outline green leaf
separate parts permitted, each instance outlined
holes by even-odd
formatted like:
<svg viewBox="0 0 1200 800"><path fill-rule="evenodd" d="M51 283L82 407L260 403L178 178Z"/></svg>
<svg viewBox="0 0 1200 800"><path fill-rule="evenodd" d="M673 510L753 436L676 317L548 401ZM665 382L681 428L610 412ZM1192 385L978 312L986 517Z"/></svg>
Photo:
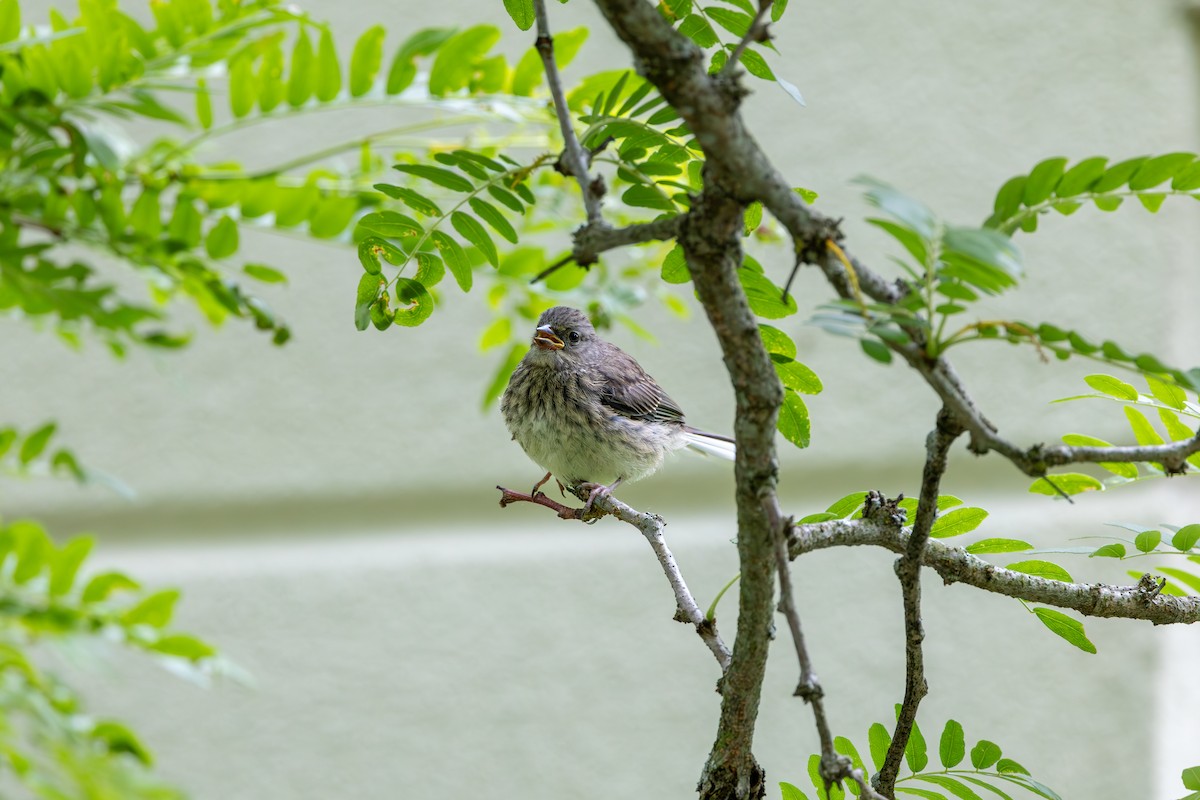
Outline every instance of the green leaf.
<svg viewBox="0 0 1200 800"><path fill-rule="evenodd" d="M1095 646L1086 636L1083 624L1079 621L1060 612L1049 608L1038 607L1033 609L1038 618L1054 633L1085 652L1095 654L1097 651Z"/></svg>
<svg viewBox="0 0 1200 800"><path fill-rule="evenodd" d="M934 538L946 538L965 534L977 528L988 515L987 511L981 508L971 507L967 508L958 508L938 517L931 527L930 536Z"/></svg>
<svg viewBox="0 0 1200 800"><path fill-rule="evenodd" d="M837 736L834 739L834 751L851 759L851 768L861 770L864 776L869 775L870 773L855 746L847 737ZM852 781L848 781L846 785L850 788L850 793L856 796L860 796L860 791L857 785Z"/></svg>
<svg viewBox="0 0 1200 800"><path fill-rule="evenodd" d="M21 445L18 455L19 460L22 465L26 465L42 454L56 430L56 423L52 422L43 425L28 435Z"/></svg>
<svg viewBox="0 0 1200 800"><path fill-rule="evenodd" d="M818 376L807 366L790 358L776 355L772 357L774 367L781 381L786 388L799 393L813 395L818 394L822 391L823 386Z"/></svg>
<svg viewBox="0 0 1200 800"><path fill-rule="evenodd" d="M1152 395L1165 405L1173 409L1180 410L1185 409L1187 396L1185 391L1174 383L1165 381L1154 376L1147 375L1145 378Z"/></svg>
<svg viewBox="0 0 1200 800"><path fill-rule="evenodd" d="M964 548L966 552L974 555L995 553L1018 552L1032 549L1033 545L1025 541L1007 538L986 538L978 541Z"/></svg>
<svg viewBox="0 0 1200 800"><path fill-rule="evenodd" d="M520 30L525 31L529 30L532 26L535 18L534 13L533 0L504 0L504 6L509 15Z"/></svg>
<svg viewBox="0 0 1200 800"><path fill-rule="evenodd" d="M671 212L678 211L671 199L665 196L661 190L644 184L635 184L624 191L621 196L622 201L627 205L634 207L646 208Z"/></svg>
<svg viewBox="0 0 1200 800"><path fill-rule="evenodd" d="M1090 553L1089 557L1099 557L1124 558L1126 554L1126 549L1124 545L1120 543L1111 543L1100 547Z"/></svg>
<svg viewBox="0 0 1200 800"><path fill-rule="evenodd" d="M886 755L891 743L891 737L886 727L880 723L876 722L871 725L868 732L868 742L871 755L876 771L881 770L886 759Z"/></svg>
<svg viewBox="0 0 1200 800"><path fill-rule="evenodd" d="M122 621L126 625L147 625L158 628L163 628L169 623L173 615L175 606L180 596L180 591L173 589L169 589L150 594L120 616Z"/></svg>
<svg viewBox="0 0 1200 800"><path fill-rule="evenodd" d="M359 97L369 92L382 66L382 48L386 30L381 25L375 25L364 32L357 41L351 55L349 81L350 93L352 97Z"/></svg>
<svg viewBox="0 0 1200 800"><path fill-rule="evenodd" d="M429 75L429 92L435 96L443 96L467 87L475 71L475 66L500 38L500 30L492 25L476 25L451 36L438 51Z"/></svg>
<svg viewBox="0 0 1200 800"><path fill-rule="evenodd" d="M109 571L97 574L88 581L81 595L81 601L86 604L104 601L113 593L117 591L134 591L140 589L140 585L135 581L122 573Z"/></svg>
<svg viewBox="0 0 1200 800"><path fill-rule="evenodd" d="M372 235L378 237L394 239L410 239L409 245L425 232L420 223L410 217L394 211L378 211L364 215L359 221L356 227L355 234L356 238Z"/></svg>
<svg viewBox="0 0 1200 800"><path fill-rule="evenodd" d="M1193 523L1182 527L1173 535L1171 543L1174 548L1182 552L1186 552L1193 548L1200 539L1200 524Z"/></svg>
<svg viewBox="0 0 1200 800"><path fill-rule="evenodd" d="M109 753L116 755L123 754L131 756L145 766L150 766L153 762L152 756L133 732L118 721L98 721L92 728L89 734L91 739L101 742Z"/></svg>
<svg viewBox="0 0 1200 800"><path fill-rule="evenodd" d="M978 770L983 770L989 768L998 761L1002 754L1001 748L993 742L986 740L980 740L972 749L970 755L972 765Z"/></svg>
<svg viewBox="0 0 1200 800"><path fill-rule="evenodd" d="M1107 169L1102 177L1092 186L1091 191L1097 193L1106 193L1117 189L1126 184L1148 158L1144 156L1140 156L1118 163Z"/></svg>
<svg viewBox="0 0 1200 800"><path fill-rule="evenodd" d="M418 251L415 255L418 265L418 270L413 279L430 290L440 282L446 273L442 259L431 253Z"/></svg>
<svg viewBox="0 0 1200 800"><path fill-rule="evenodd" d="M231 66L228 84L231 111L234 117L240 119L246 116L253 110L257 97L257 82L253 72L251 58L243 57L235 60Z"/></svg>
<svg viewBox="0 0 1200 800"><path fill-rule="evenodd" d="M747 33L752 22L752 18L749 14L718 7L709 7L706 11L707 17L738 37L743 37Z"/></svg>
<svg viewBox="0 0 1200 800"><path fill-rule="evenodd" d="M374 184L374 188L391 197L400 200L410 208L426 216L436 217L442 215L441 209L434 201L409 188L379 183Z"/></svg>
<svg viewBox="0 0 1200 800"><path fill-rule="evenodd" d="M1154 551L1160 542L1162 537L1161 531L1156 530L1147 530L1136 535L1134 543L1136 548L1141 552L1146 553Z"/></svg>
<svg viewBox="0 0 1200 800"><path fill-rule="evenodd" d="M661 270L661 279L670 284L681 284L690 281L691 277L687 267L684 251L680 245L676 244L668 253L663 262Z"/></svg>
<svg viewBox="0 0 1200 800"><path fill-rule="evenodd" d="M1184 769L1181 774L1181 778L1184 788L1192 790L1200 790L1200 765Z"/></svg>
<svg viewBox="0 0 1200 800"><path fill-rule="evenodd" d="M1044 478L1039 478L1030 485L1029 492L1052 496L1058 496L1059 492L1054 487L1068 495L1072 495L1088 491L1102 491L1105 487L1099 480L1090 475L1079 473L1060 473Z"/></svg>
<svg viewBox="0 0 1200 800"><path fill-rule="evenodd" d="M881 363L888 364L892 361L893 357L889 348L881 342L871 339L862 339L859 343L863 352L871 358Z"/></svg>
<svg viewBox="0 0 1200 800"><path fill-rule="evenodd" d="M395 164L393 168L397 170L423 179L452 190L460 192L472 192L475 187L469 180L458 174L447 169L425 164Z"/></svg>
<svg viewBox="0 0 1200 800"><path fill-rule="evenodd" d="M494 267L499 268L499 256L493 241L482 225L472 217L462 212L454 211L451 216L451 223L455 230L467 240L478 248L488 262Z"/></svg>
<svg viewBox="0 0 1200 800"><path fill-rule="evenodd" d="M299 107L303 105L312 97L315 81L315 63L313 49L305 28L302 26L294 46L291 65L291 71L288 78L286 96L288 104L293 107Z"/></svg>
<svg viewBox="0 0 1200 800"><path fill-rule="evenodd" d="M1052 562L1040 560L1027 560L1009 564L1006 568L1013 571L1031 575L1036 577L1065 582L1069 583L1073 580L1070 574L1061 566Z"/></svg>
<svg viewBox="0 0 1200 800"><path fill-rule="evenodd" d="M759 324L760 335L765 347L769 353L782 356L789 359L795 359L797 352L796 345L787 334L778 329L766 324Z"/></svg>
<svg viewBox="0 0 1200 800"><path fill-rule="evenodd" d="M1139 445L1157 445L1165 443L1162 438L1153 427L1149 421L1141 411L1130 406L1125 406L1124 411L1136 439Z"/></svg>
<svg viewBox="0 0 1200 800"><path fill-rule="evenodd" d="M430 237L456 281L462 291L469 292L473 283L473 274L471 265L462 247L449 235L441 231L436 230L430 233Z"/></svg>
<svg viewBox="0 0 1200 800"><path fill-rule="evenodd" d="M250 277L261 282L268 283L287 283L287 276L283 273L271 267L264 265L249 263L243 266L244 273Z"/></svg>
<svg viewBox="0 0 1200 800"><path fill-rule="evenodd" d="M697 46L707 49L717 44L719 40L717 35L707 20L699 14L689 14L680 25L678 29L680 33L693 41Z"/></svg>
<svg viewBox="0 0 1200 800"><path fill-rule="evenodd" d="M837 786L831 787L827 792L823 779L820 774L820 755L814 754L809 756L807 764L807 772L816 794L817 800L844 800L844 791Z"/></svg>
<svg viewBox="0 0 1200 800"><path fill-rule="evenodd" d="M79 569L94 545L94 538L84 536L75 538L65 544L54 556L51 562L50 572L49 593L50 597L60 597L68 593L72 588Z"/></svg>
<svg viewBox="0 0 1200 800"><path fill-rule="evenodd" d="M209 232L205 239L205 248L209 256L214 259L222 259L234 254L237 250L239 245L239 232L236 224L230 216L223 214L217 223Z"/></svg>
<svg viewBox="0 0 1200 800"><path fill-rule="evenodd" d="M1029 175L1024 186L1022 200L1026 206L1034 206L1048 199L1064 175L1064 168L1067 162L1066 158L1057 157L1048 159L1036 165Z"/></svg>
<svg viewBox="0 0 1200 800"><path fill-rule="evenodd" d="M808 796L797 787L790 783L784 782L779 783L782 795L782 800L808 800Z"/></svg>
<svg viewBox="0 0 1200 800"><path fill-rule="evenodd" d="M955 767L965 758L965 745L964 732L960 723L952 719L947 721L940 738L939 747L939 758L942 766L948 769Z"/></svg>
<svg viewBox="0 0 1200 800"><path fill-rule="evenodd" d="M776 77L764 58L764 57L751 46L747 46L742 53L740 63L750 74L761 79L775 81Z"/></svg>
<svg viewBox="0 0 1200 800"><path fill-rule="evenodd" d="M469 204L473 211L498 233L510 242L514 244L518 242L518 235L512 226L498 209L493 205L477 197L470 197Z"/></svg>
<svg viewBox="0 0 1200 800"><path fill-rule="evenodd" d="M924 775L916 776L921 780L926 781L939 786L947 790L954 796L963 800L983 800L978 793L977 793L964 783L948 776L947 775Z"/></svg>
<svg viewBox="0 0 1200 800"><path fill-rule="evenodd" d="M1003 800L1013 800L1013 798L993 784L989 783L985 780L967 775L959 775L963 781L968 782L987 789L992 793L996 795Z"/></svg>
<svg viewBox="0 0 1200 800"><path fill-rule="evenodd" d="M867 492L863 491L850 494L836 501L827 508L826 512L834 515L838 519L844 519L848 517L863 505Z"/></svg>
<svg viewBox="0 0 1200 800"><path fill-rule="evenodd" d="M1085 382L1094 389L1104 394L1120 400L1137 401L1138 393L1135 387L1115 377L1104 374L1094 374L1084 377Z"/></svg>
<svg viewBox="0 0 1200 800"><path fill-rule="evenodd" d="M777 427L780 433L789 441L800 448L808 448L810 441L810 422L807 408L801 397L791 390L786 390L784 401L780 409Z"/></svg>
<svg viewBox="0 0 1200 800"><path fill-rule="evenodd" d="M921 202L905 194L886 184L870 178L857 178L855 182L868 187L865 196L868 202L891 216L923 239L932 240L939 222L931 210Z"/></svg>
<svg viewBox="0 0 1200 800"><path fill-rule="evenodd" d="M905 747L905 759L908 766L915 774L924 770L928 763L927 747L925 739L918 724L914 720L909 739ZM897 717L899 716L900 704L896 704Z"/></svg>
<svg viewBox="0 0 1200 800"><path fill-rule="evenodd" d="M194 661L210 657L216 654L216 650L210 645L192 636L183 634L172 634L160 638L149 646L150 650L166 655L183 658Z"/></svg>
<svg viewBox="0 0 1200 800"><path fill-rule="evenodd" d="M205 82L202 78L197 81L196 102L196 113L197 119L203 129L206 130L210 129L213 121L211 99Z"/></svg>
<svg viewBox="0 0 1200 800"><path fill-rule="evenodd" d="M370 309L385 288L385 282L379 275L367 272L360 279L357 290L355 312L355 325L358 330L365 330L370 322Z"/></svg>
<svg viewBox="0 0 1200 800"><path fill-rule="evenodd" d="M1172 567L1157 567L1158 571L1172 578L1177 582L1189 588L1200 595L1200 576L1195 575Z"/></svg>
<svg viewBox="0 0 1200 800"><path fill-rule="evenodd" d="M1162 183L1175 177L1194 162L1196 158L1192 153L1171 153L1147 159L1129 181L1130 190L1139 191L1155 187Z"/></svg>
<svg viewBox="0 0 1200 800"><path fill-rule="evenodd" d="M0 5L0 42L10 42L19 38L21 27L20 4L19 0L1 0Z"/></svg>
<svg viewBox="0 0 1200 800"><path fill-rule="evenodd" d="M394 322L399 325L407 327L414 327L419 325L429 318L433 312L434 304L433 299L424 285L415 280L401 277L396 277L395 282L395 289L400 306L395 310Z"/></svg>
<svg viewBox="0 0 1200 800"><path fill-rule="evenodd" d="M522 344L518 343L511 346L505 356L500 362L482 399L482 408L486 409L492 403L500 397L508 383L513 371L529 348L528 344Z"/></svg>
<svg viewBox="0 0 1200 800"><path fill-rule="evenodd" d="M336 98L340 91L342 83L341 70L337 57L336 49L331 31L326 27L322 31L319 39L314 69L315 73L315 93L318 100L322 103L326 103Z"/></svg>
<svg viewBox="0 0 1200 800"><path fill-rule="evenodd" d="M479 344L479 350L483 352L508 342L512 337L512 326L511 319L507 317L498 317L482 333Z"/></svg>
<svg viewBox="0 0 1200 800"><path fill-rule="evenodd" d="M738 277L746 296L751 309L756 315L769 319L783 318L797 312L797 306L794 296L789 295L785 303L782 289L774 284L761 273L744 266L738 269Z"/></svg>
<svg viewBox="0 0 1200 800"><path fill-rule="evenodd" d="M1108 158L1102 157L1092 157L1079 162L1067 170L1055 191L1058 197L1063 198L1073 197L1088 191L1092 186L1104 173Z"/></svg>

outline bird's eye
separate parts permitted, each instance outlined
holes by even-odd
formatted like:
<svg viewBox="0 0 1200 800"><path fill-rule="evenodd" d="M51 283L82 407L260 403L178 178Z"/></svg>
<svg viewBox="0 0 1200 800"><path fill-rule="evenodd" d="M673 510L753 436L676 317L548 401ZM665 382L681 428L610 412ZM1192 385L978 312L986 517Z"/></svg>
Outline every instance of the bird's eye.
<svg viewBox="0 0 1200 800"><path fill-rule="evenodd" d="M581 335L576 331L571 331L568 335L568 339L572 344L577 343L581 339Z"/></svg>

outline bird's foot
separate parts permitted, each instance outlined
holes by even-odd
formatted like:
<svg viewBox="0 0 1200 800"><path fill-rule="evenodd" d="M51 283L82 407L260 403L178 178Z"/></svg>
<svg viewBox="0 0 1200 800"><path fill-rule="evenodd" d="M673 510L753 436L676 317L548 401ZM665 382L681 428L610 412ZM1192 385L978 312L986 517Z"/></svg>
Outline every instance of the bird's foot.
<svg viewBox="0 0 1200 800"><path fill-rule="evenodd" d="M539 490L552 476L551 472L547 472L533 487L530 493L531 497L539 494ZM561 482L560 485L560 490L561 488Z"/></svg>
<svg viewBox="0 0 1200 800"><path fill-rule="evenodd" d="M623 480L619 478L610 485L588 482L583 482L575 486L576 490L584 490L588 491L588 497L582 511L582 516L587 517L590 513L595 502L599 497L610 495L621 482Z"/></svg>

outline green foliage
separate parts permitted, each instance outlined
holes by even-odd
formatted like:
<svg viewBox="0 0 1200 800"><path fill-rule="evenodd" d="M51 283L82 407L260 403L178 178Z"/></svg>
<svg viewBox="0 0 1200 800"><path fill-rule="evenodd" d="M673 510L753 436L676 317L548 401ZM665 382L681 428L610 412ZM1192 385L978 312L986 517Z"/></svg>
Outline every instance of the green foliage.
<svg viewBox="0 0 1200 800"><path fill-rule="evenodd" d="M146 592L136 581L119 572L91 573L86 561L95 541L83 536L56 546L39 524L25 519L0 525L0 610L5 624L0 629L0 744L13 778L35 796L47 798L77 797L170 798L182 796L153 775L151 754L134 732L120 722L89 716L81 699L57 676L29 655L34 647L83 639L118 643L204 679L224 670L214 648L196 637L169 628L177 591Z"/></svg>
<svg viewBox="0 0 1200 800"><path fill-rule="evenodd" d="M960 766L968 753L963 726L954 719L946 721L938 740L937 754L942 769L926 770L930 761L923 734L915 723L905 754L905 762L911 773L897 778L896 794L936 800L954 798L962 800L978 800L981 796L976 787L999 797L1013 799L1012 792L1019 797L1039 797L1045 800L1062 800L1056 792L1037 780L1018 762L1003 757L999 746L987 740L980 740L969 751L971 769ZM868 769L851 741L843 737L835 739L835 752L850 759L854 768L861 769L865 778L882 769L892 737L882 723L873 723L868 732L869 751L875 770ZM820 757L812 754L808 762L808 774L818 800L842 800L848 795L858 797L862 792L854 782L847 782L846 787L834 786L827 792L817 770ZM780 784L783 800L809 797L793 784L785 782Z"/></svg>
<svg viewBox="0 0 1200 800"><path fill-rule="evenodd" d="M1029 174L1012 178L997 192L992 215L984 225L1008 235L1020 230L1030 232L1037 230L1038 218L1053 209L1066 217L1090 202L1103 211L1115 211L1127 197L1134 197L1149 211L1156 212L1168 196L1181 195L1200 197L1200 159L1189 153L1172 153L1153 157L1143 156L1126 160L1110 166L1106 157L1095 157L1082 160L1068 168L1066 158L1052 158L1039 163Z"/></svg>
<svg viewBox="0 0 1200 800"><path fill-rule="evenodd" d="M710 52L710 72L718 72L724 67L731 52L746 34L757 11L757 5L745 0L725 0L732 9L722 5L678 0L659 0L659 10L663 17L676 26L677 30L702 49ZM758 48L749 44L742 53L740 65L755 78L776 82L785 93L800 105L804 105L804 100L798 88L775 74ZM779 22L789 4L785 1L772 3L771 22ZM763 46L777 53L776 48L768 41Z"/></svg>
<svg viewBox="0 0 1200 800"><path fill-rule="evenodd" d="M1190 385L1177 383L1172 375L1164 373L1158 376L1144 375L1148 390L1142 393L1133 385L1110 375L1100 374L1086 376L1085 381L1095 392L1058 399L1056 403L1077 401L1084 399L1099 399L1120 402L1135 443L1139 445L1153 445L1190 440L1196 435L1196 429L1200 424L1200 399ZM1036 480L1030 487L1031 492L1053 496L1072 495L1088 491L1098 491L1166 475L1161 465L1151 462L1103 462L1096 465L1109 474L1103 481L1085 473L1057 474ZM1061 437L1065 445L1086 447L1112 447L1108 441L1093 436L1073 433ZM1163 431L1158 430L1141 408L1153 409ZM1195 454L1185 459L1190 467L1200 469L1200 454Z"/></svg>

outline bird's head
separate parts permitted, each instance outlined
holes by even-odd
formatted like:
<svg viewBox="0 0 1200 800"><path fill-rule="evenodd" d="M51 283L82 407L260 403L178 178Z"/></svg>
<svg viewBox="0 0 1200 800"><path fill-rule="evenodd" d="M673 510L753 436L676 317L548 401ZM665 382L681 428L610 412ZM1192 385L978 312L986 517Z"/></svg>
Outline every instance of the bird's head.
<svg viewBox="0 0 1200 800"><path fill-rule="evenodd" d="M557 306L547 310L540 316L532 341L532 351L541 353L543 357L572 358L576 357L596 340L595 330L587 316L579 310L563 306Z"/></svg>

